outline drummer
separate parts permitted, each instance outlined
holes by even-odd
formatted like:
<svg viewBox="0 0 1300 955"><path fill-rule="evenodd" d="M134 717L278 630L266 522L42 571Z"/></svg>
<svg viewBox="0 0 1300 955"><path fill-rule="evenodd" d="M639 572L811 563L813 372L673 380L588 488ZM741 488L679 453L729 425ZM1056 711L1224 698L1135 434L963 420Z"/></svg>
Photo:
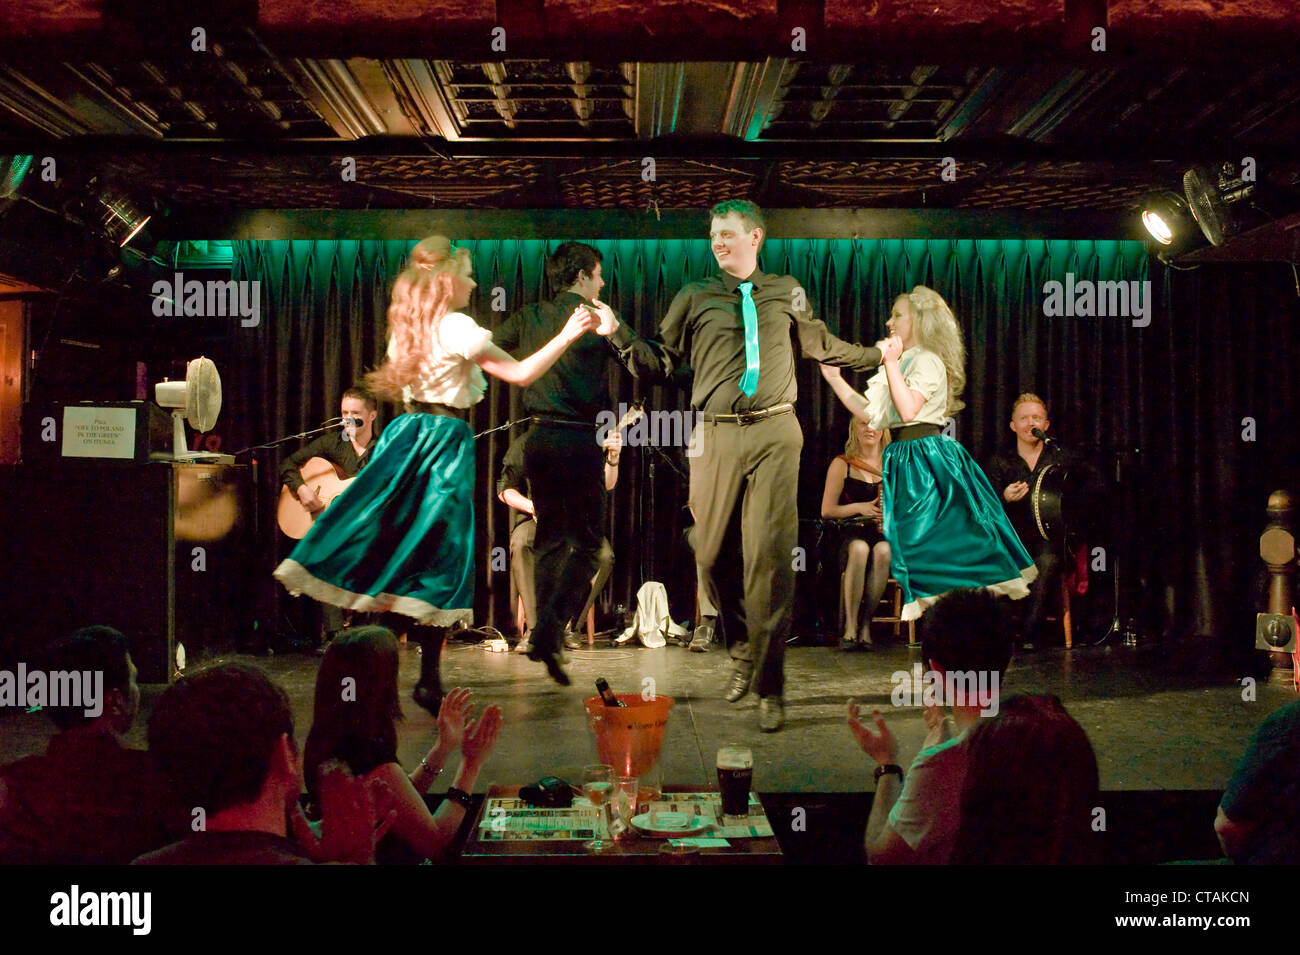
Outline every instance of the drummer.
<svg viewBox="0 0 1300 955"><path fill-rule="evenodd" d="M1031 650L1045 639L1044 618L1053 598L1060 588L1063 556L1058 545L1043 539L1036 525L1032 509L1031 494L1035 478L1046 466L1065 463L1064 453L1056 443L1046 443L1034 434L1035 429L1046 435L1051 427L1046 404L1037 394L1027 392L1016 397L1009 426L1016 437L1016 454L997 456L985 470L994 489L1000 491L1008 517L1040 572L1031 589L1018 643L1022 649Z"/></svg>

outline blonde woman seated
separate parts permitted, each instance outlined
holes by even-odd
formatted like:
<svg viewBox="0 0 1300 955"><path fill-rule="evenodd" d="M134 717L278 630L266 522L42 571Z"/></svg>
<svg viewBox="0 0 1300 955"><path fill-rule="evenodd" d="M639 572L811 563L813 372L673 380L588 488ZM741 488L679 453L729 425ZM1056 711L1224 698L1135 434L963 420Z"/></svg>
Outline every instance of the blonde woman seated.
<svg viewBox="0 0 1300 955"><path fill-rule="evenodd" d="M838 540L839 565L844 567L841 602L844 613L844 632L839 644L839 650L870 650L873 646L870 635L870 615L881 599L889 577L890 549L881 529L882 515L881 483L883 450L889 439L888 431L874 430L865 422L853 417L850 422L844 453L835 457L828 467L821 511L822 517L837 520L832 532Z"/></svg>

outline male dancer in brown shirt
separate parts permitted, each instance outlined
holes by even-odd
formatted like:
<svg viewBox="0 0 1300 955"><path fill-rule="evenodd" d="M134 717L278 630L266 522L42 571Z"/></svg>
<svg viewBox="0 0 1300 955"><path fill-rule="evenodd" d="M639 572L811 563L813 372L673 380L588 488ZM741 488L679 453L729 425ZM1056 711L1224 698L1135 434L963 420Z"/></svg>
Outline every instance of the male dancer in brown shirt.
<svg viewBox="0 0 1300 955"><path fill-rule="evenodd" d="M797 490L802 431L793 411L796 396L794 331L804 358L861 371L875 369L882 359L878 348L847 343L834 336L812 313L804 291L793 277L765 274L757 269L757 257L767 230L760 209L750 201L730 200L712 207L710 240L720 273L685 286L674 299L660 325L662 375L667 377L678 364L689 364L694 373L691 404L699 419L693 441L700 453L691 458L689 502L695 517L696 557L702 584L718 609L735 667L726 699L733 703L747 695L756 672L762 731L777 731L784 722L784 648L793 624L794 550L797 544Z"/></svg>

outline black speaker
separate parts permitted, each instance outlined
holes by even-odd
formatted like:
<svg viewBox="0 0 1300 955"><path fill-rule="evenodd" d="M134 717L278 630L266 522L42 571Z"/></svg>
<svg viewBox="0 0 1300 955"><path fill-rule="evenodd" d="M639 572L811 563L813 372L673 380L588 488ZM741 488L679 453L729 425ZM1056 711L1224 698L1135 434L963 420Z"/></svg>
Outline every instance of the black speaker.
<svg viewBox="0 0 1300 955"><path fill-rule="evenodd" d="M249 468L243 466L161 463L130 467L63 463L47 468L24 466L0 474L0 494L15 504L0 536L5 553L17 562L17 572L0 575L9 626L0 647L0 660L7 664L19 659L31 660L52 640L89 624L107 624L128 635L141 683L169 682L175 672L177 643L185 645L188 662L234 649L246 641L250 623L248 535Z"/></svg>

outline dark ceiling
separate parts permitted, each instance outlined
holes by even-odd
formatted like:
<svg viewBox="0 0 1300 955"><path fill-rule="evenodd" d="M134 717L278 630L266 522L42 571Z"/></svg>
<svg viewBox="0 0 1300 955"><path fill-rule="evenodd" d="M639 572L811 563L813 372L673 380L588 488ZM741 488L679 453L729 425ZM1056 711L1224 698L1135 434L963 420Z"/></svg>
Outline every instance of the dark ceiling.
<svg viewBox="0 0 1300 955"><path fill-rule="evenodd" d="M1030 221L1065 234L1133 235L1135 206L1145 191L1175 185L1188 162L1256 157L1262 176L1292 178L1300 140L1300 76L1277 49L1296 38L1300 2L1242 9L1226 4L1194 13L1184 4L1022 2L934 6L929 16L909 4L785 3L428 3L396 10L362 0L329 9L289 0L235 5L205 21L201 5L162 4L170 20L138 3L23 2L0 14L0 151L53 155L75 177L101 176L172 209L171 229L266 235L275 221L302 226L303 210L483 210L490 225L509 212L608 210L649 214L701 209L721 197L743 195L784 210L952 210L943 226L967 234L1004 232ZM57 185L31 176L23 196L57 207ZM812 53L774 46L803 22ZM503 53L490 50L493 23L514 38ZM340 235L362 220L335 214L327 228ZM1098 52L1088 24L1104 23L1109 50ZM831 219L810 214L809 234L824 234ZM190 23L212 22L196 52ZM542 55L565 53L567 35L583 59Z"/></svg>

